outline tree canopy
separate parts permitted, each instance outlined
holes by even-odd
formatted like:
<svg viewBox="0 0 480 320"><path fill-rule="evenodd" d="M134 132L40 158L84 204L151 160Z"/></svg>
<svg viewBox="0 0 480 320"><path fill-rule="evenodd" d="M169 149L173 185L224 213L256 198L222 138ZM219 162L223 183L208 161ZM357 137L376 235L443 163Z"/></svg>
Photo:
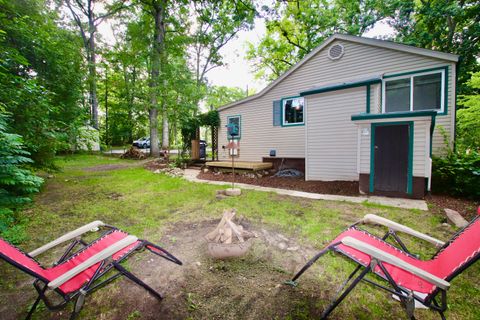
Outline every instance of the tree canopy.
<svg viewBox="0 0 480 320"><path fill-rule="evenodd" d="M345 33L353 35L361 35L368 30L378 21L384 18L387 11L382 0L353 1L343 0L328 1L324 0L317 0L313 1L300 1L276 2L273 8L265 6L261 8L261 13L265 20L266 28L266 33L257 46L250 42L247 57L253 62L257 77L271 81L277 78L320 44L327 38L335 33Z"/></svg>
<svg viewBox="0 0 480 320"><path fill-rule="evenodd" d="M82 125L87 111L82 104L84 82L84 66L82 65L81 40L76 34L59 26L58 16L54 11L50 11L43 1L12 1L0 0L0 101L11 116L11 127L14 132L22 135L26 148L31 153L35 166L51 166L53 157L58 150L70 149L71 139L78 126Z"/></svg>

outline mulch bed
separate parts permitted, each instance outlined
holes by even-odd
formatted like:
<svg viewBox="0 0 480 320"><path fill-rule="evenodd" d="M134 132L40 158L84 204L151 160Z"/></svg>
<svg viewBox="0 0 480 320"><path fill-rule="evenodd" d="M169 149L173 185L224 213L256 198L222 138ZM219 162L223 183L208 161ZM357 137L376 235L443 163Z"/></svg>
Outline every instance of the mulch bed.
<svg viewBox="0 0 480 320"><path fill-rule="evenodd" d="M321 181L306 181L302 178L292 178L268 176L260 178L254 178L243 175L235 175L235 182L261 186L266 187L280 188L285 189L302 191L316 193L341 195L354 196L359 195L359 186L357 181L331 181L327 182ZM219 173L221 174L215 174L211 172L207 172L205 173L200 173L197 177L200 179L218 181L225 181L230 182L232 179L231 174Z"/></svg>
<svg viewBox="0 0 480 320"><path fill-rule="evenodd" d="M476 215L477 209L480 205L480 201L478 201L462 198L453 197L448 195L442 195L435 194L431 195L426 195L425 199L428 204L431 211L438 214L445 215L444 208L448 208L454 210L458 212L468 221L472 219Z"/></svg>
<svg viewBox="0 0 480 320"><path fill-rule="evenodd" d="M167 167L168 165L167 161L165 159L161 158L160 159L156 159L148 162L145 164L145 168L151 171L154 171L158 169L163 169Z"/></svg>
<svg viewBox="0 0 480 320"><path fill-rule="evenodd" d="M359 196L359 189L358 182L354 181L332 181L328 182L320 181L306 181L302 178L291 178L268 176L258 178L254 178L244 175L236 175L235 180L236 182L266 187L270 187L309 192L327 194L354 196ZM431 212L445 216L444 208L452 209L459 212L465 219L470 220L475 216L478 206L480 206L480 201L476 201L468 199L455 197L447 195L430 194L425 197L425 200L428 204ZM215 174L211 172L201 173L197 176L200 179L218 181L225 181L230 182L232 179L231 174L225 173Z"/></svg>

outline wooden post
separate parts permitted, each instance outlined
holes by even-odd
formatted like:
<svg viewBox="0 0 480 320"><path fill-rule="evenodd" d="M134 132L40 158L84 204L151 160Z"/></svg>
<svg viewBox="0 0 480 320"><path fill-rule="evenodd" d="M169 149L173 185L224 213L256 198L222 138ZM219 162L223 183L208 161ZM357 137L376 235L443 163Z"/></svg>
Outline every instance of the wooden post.
<svg viewBox="0 0 480 320"><path fill-rule="evenodd" d="M232 156L231 154L232 158L232 189L236 188L235 187L235 178L234 161L234 152L235 154L234 149L235 151L234 145L231 146L234 147L230 150L232 150ZM234 141L233 144L235 144Z"/></svg>

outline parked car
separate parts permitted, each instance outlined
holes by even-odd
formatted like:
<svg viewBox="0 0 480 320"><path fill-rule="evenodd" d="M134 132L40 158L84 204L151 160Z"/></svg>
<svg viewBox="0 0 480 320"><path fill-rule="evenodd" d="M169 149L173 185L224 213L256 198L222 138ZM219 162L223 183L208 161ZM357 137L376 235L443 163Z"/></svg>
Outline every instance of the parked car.
<svg viewBox="0 0 480 320"><path fill-rule="evenodd" d="M137 140L133 141L132 145L139 148L150 148L150 138L148 137L144 137Z"/></svg>

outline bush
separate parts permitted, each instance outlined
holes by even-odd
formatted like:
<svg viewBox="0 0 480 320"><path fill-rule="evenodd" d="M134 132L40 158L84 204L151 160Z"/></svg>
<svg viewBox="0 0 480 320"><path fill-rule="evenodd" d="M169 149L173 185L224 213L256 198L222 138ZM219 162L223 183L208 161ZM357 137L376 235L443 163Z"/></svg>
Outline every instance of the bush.
<svg viewBox="0 0 480 320"><path fill-rule="evenodd" d="M18 223L15 215L19 208L31 201L30 196L32 194L38 192L43 180L32 173L26 166L33 162L29 157L29 153L23 149L23 144L21 136L7 132L6 115L0 112L0 235L4 238L12 242L20 242L24 236L23 229Z"/></svg>
<svg viewBox="0 0 480 320"><path fill-rule="evenodd" d="M480 154L474 150L469 152L451 152L445 157L441 158L437 157L433 157L432 177L432 191L435 193L447 193L453 195L476 199L480 199Z"/></svg>

